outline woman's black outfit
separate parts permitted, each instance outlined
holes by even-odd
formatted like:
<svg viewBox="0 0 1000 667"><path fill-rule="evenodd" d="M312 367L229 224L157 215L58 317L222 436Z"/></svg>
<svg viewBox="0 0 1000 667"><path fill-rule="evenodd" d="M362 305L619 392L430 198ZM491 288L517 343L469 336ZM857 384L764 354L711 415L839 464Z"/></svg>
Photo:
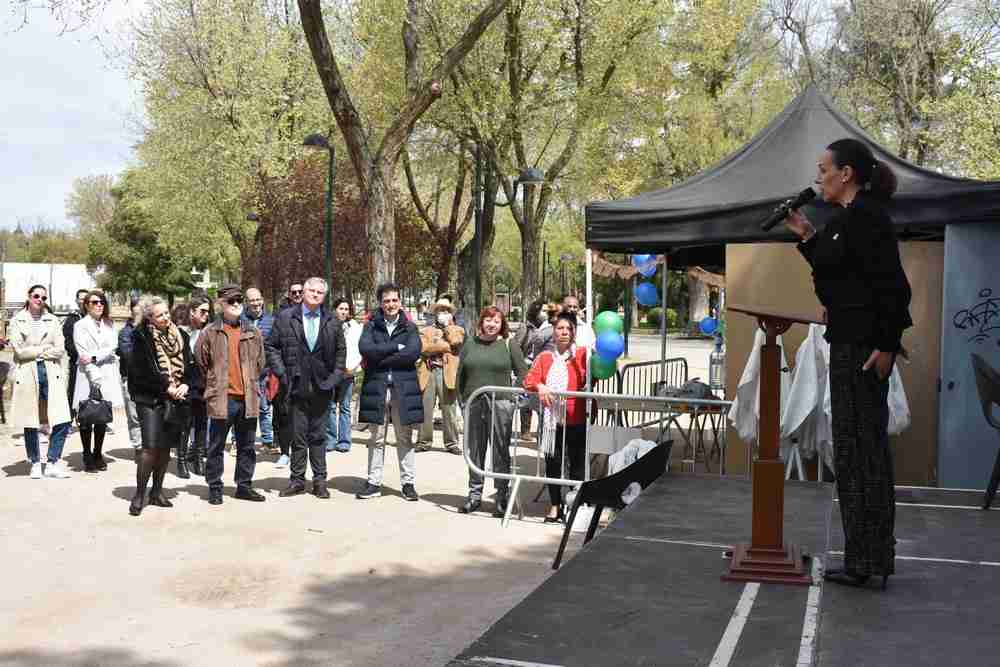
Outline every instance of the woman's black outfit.
<svg viewBox="0 0 1000 667"><path fill-rule="evenodd" d="M178 477L183 478L189 478L187 464L190 464L190 472L196 475L204 476L208 426L207 407L204 397L205 381L203 372L197 363L193 363L189 386L188 397L191 407L191 419L182 436L178 449L178 459L177 463ZM188 350L192 346L186 342Z"/></svg>
<svg viewBox="0 0 1000 667"><path fill-rule="evenodd" d="M567 425L559 424L555 430L555 447L552 455L545 458L546 466L546 476L552 478L563 478L563 438L565 429L566 461L568 468L568 479L585 480L586 424L571 424ZM562 485L549 484L548 488L551 505L559 507L562 503Z"/></svg>
<svg viewBox="0 0 1000 667"><path fill-rule="evenodd" d="M913 324L908 311L912 292L901 264L896 236L889 216L883 204L870 193L860 192L851 204L839 211L823 230L797 246L812 267L817 297L827 310L827 341L831 344L830 371L833 434L838 495L845 537L844 572L859 584L870 576L886 577L894 573L894 472L887 431L889 377L881 378L874 366L867 371L861 369L873 350L898 354L902 332Z"/></svg>
<svg viewBox="0 0 1000 667"><path fill-rule="evenodd" d="M187 434L188 424L164 420L167 404L171 400L167 393L169 385L167 369L161 369L150 323L145 321L134 330L132 355L129 361L128 380L130 394L135 404L141 432L142 452L137 461L137 487L130 506L130 514L140 515L143 505L147 483L152 475L153 482L149 498L149 504L164 507L172 507L171 503L163 496L163 481L169 461L171 448L178 446L182 438ZM194 368L187 333L178 329L181 340L184 372L183 383L190 385Z"/></svg>

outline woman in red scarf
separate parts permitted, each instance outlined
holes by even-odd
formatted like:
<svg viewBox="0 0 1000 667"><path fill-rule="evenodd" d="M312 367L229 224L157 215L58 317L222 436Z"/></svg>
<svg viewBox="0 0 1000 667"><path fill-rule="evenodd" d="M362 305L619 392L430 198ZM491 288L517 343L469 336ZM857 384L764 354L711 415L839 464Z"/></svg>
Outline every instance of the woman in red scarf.
<svg viewBox="0 0 1000 667"><path fill-rule="evenodd" d="M586 406L582 399L557 397L554 392L585 390L587 367L587 348L577 348L574 342L576 334L576 317L570 313L560 313L555 322L553 332L554 350L546 350L538 356L524 381L524 387L529 391L537 391L543 409L541 438L538 446L546 456L546 477L562 478L563 443L565 438L566 456L569 462L569 478L582 481L584 477L586 430ZM550 507L544 522L551 523L559 522L563 517L560 485L549 484Z"/></svg>

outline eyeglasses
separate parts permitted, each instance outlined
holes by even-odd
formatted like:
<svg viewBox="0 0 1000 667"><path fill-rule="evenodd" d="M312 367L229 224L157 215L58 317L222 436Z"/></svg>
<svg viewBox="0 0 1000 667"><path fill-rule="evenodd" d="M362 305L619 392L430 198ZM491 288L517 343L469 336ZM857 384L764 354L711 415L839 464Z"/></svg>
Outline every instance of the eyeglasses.
<svg viewBox="0 0 1000 667"><path fill-rule="evenodd" d="M32 294L30 298L36 300L40 300L44 302L47 302L47 296L39 294Z"/></svg>
<svg viewBox="0 0 1000 667"><path fill-rule="evenodd" d="M293 295L300 295L304 292L301 290L290 290L290 294Z"/></svg>
<svg viewBox="0 0 1000 667"><path fill-rule="evenodd" d="M226 303L230 305L242 304L243 302L243 298L241 297L234 297L226 299Z"/></svg>
<svg viewBox="0 0 1000 667"><path fill-rule="evenodd" d="M88 300L88 305L97 305L106 306L105 302L98 299Z"/></svg>

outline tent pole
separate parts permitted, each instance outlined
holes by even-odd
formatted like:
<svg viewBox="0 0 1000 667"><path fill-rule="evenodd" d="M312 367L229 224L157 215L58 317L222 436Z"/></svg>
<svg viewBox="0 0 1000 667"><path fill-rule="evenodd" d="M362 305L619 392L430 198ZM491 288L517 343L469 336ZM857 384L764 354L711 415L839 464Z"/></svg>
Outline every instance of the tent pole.
<svg viewBox="0 0 1000 667"><path fill-rule="evenodd" d="M593 261L592 249L587 248L585 255L586 305L586 320L592 331L593 321L593 281L592 277ZM590 410L591 401L585 401L586 411L585 426L586 430L585 447L585 481L589 481L591 465L589 445L590 441L589 435L591 419ZM586 390L591 391L592 374L590 352L586 356Z"/></svg>
<svg viewBox="0 0 1000 667"><path fill-rule="evenodd" d="M661 344L660 380L665 382L666 378L665 370L666 366L667 342L667 312L668 302L667 298L668 278L668 260L666 255L664 255L663 268L661 280L662 304L662 313L660 326Z"/></svg>

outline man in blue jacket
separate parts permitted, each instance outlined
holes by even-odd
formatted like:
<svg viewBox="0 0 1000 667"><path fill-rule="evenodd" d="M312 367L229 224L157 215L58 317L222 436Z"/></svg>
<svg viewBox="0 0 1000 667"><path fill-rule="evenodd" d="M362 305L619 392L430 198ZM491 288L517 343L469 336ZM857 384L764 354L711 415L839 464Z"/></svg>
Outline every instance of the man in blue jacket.
<svg viewBox="0 0 1000 667"><path fill-rule="evenodd" d="M417 326L403 313L399 287L391 282L378 287L376 297L380 306L364 326L359 345L365 371L359 402L359 422L370 424L369 432L367 484L356 496L359 500L381 496L383 476L385 444L390 416L394 428L401 480L401 493L406 500L415 501L419 499L414 485L415 469L415 457L412 439L413 426L423 423L423 399L417 376L416 364L421 352L421 342Z"/></svg>
<svg viewBox="0 0 1000 667"><path fill-rule="evenodd" d="M246 305L242 319L260 332L262 339L266 341L269 336L274 323L274 318L265 308L264 299L260 290L254 287L250 287L245 291ZM273 446L272 409L268 399L266 388L266 380L270 369L265 364L258 386L260 397L259 417L258 422L262 444L269 448ZM283 464L288 464L287 459Z"/></svg>

